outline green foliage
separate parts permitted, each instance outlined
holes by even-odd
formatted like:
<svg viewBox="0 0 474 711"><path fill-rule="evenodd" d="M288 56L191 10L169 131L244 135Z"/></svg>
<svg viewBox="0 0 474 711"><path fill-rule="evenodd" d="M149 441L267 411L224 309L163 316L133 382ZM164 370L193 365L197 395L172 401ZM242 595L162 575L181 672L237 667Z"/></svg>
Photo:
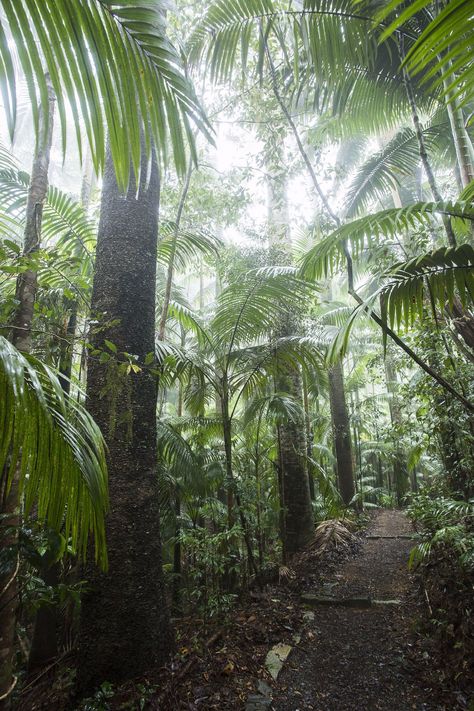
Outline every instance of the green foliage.
<svg viewBox="0 0 474 711"><path fill-rule="evenodd" d="M352 218L370 206L376 198L383 198L388 193L399 186L402 179L413 175L420 162L417 138L414 129L406 127L399 130L393 138L379 151L370 156L358 169L348 189L345 204L345 218ZM426 149L431 152L436 144L436 139L439 135L439 129L437 128L426 129L423 133ZM446 124L442 129L446 131Z"/></svg>
<svg viewBox="0 0 474 711"><path fill-rule="evenodd" d="M456 96L461 96L465 103L473 98L474 84L474 40L474 21L470 0L449 0L434 15L428 14L429 22L406 53L405 63L413 74L422 73L424 82L436 87L445 81L448 85L447 92L453 89ZM383 40L408 25L416 14L430 11L432 4L430 0L418 0L407 5L401 0L392 0L379 12L378 20L390 23L381 36Z"/></svg>
<svg viewBox="0 0 474 711"><path fill-rule="evenodd" d="M429 298L434 318L436 318L437 308L441 314L446 307L451 308L455 299L459 299L464 307L474 302L474 250L471 245L466 244L453 248L443 248L427 254L421 255L407 262L395 265L387 275L391 281L380 288L381 309L382 317L387 319L392 326L403 323L407 327L412 326L416 319L423 319L426 302Z"/></svg>
<svg viewBox="0 0 474 711"><path fill-rule="evenodd" d="M392 208L368 215L343 225L324 238L307 253L302 260L301 269L303 275L308 279L323 279L333 274L345 265L345 250L347 249L354 260L361 256L364 252L375 247L381 242L392 239L398 235L432 225L433 217L444 215L474 221L474 209L471 203L431 203L417 203L404 208Z"/></svg>
<svg viewBox="0 0 474 711"><path fill-rule="evenodd" d="M411 567L422 562L426 562L432 555L436 556L439 549L448 550L454 557L452 562L466 572L474 572L474 501L461 501L440 496L433 497L428 494L421 494L412 497L408 512L418 527L424 540L411 551L409 562Z"/></svg>
<svg viewBox="0 0 474 711"><path fill-rule="evenodd" d="M179 539L188 558L192 560L192 565L188 569L189 588L188 592L190 604L206 618L218 617L227 612L235 601L236 595L227 591L223 587L222 582L225 577L230 578L242 573L241 566L245 564L238 552L237 554L235 545L242 535L239 527L214 532L204 527L197 527L182 530Z"/></svg>
<svg viewBox="0 0 474 711"><path fill-rule="evenodd" d="M81 555L85 555L90 533L94 534L96 557L105 568L107 562L105 539L104 518L107 507L107 474L104 442L99 429L85 409L73 398L65 395L53 370L33 357L22 355L4 338L0 336L0 374L1 410L0 468L7 492L19 467L19 485L24 497L26 514L36 503L38 519L57 531L62 531L67 540L70 536L74 549Z"/></svg>
<svg viewBox="0 0 474 711"><path fill-rule="evenodd" d="M144 133L148 156L152 138L157 151L164 157L168 139L171 143L176 166L184 172L186 163L185 142L193 143L190 121L194 121L205 131L207 125L191 84L185 74L179 53L167 38L165 21L166 3L151 4L146 0L112 2L108 1L84 0L72 4L66 0L22 0L18 2L2 0L3 18L0 27L1 84L9 131L13 137L17 114L17 81L15 65L18 61L25 76L37 132L40 105L47 105L48 88L45 74L47 70L56 97L63 138L63 151L66 144L67 104L70 104L78 145L81 150L81 124L83 120L97 173L103 168L105 159L105 138L107 132L119 183L126 187L131 163L136 174L140 167L140 134Z"/></svg>
<svg viewBox="0 0 474 711"><path fill-rule="evenodd" d="M223 246L222 241L212 235L205 232L193 232L180 228L176 236L176 224L170 221L162 221L160 224L160 230L161 238L158 248L158 261L167 266L172 253L176 268L182 270L200 257L214 259L218 257L219 253Z"/></svg>

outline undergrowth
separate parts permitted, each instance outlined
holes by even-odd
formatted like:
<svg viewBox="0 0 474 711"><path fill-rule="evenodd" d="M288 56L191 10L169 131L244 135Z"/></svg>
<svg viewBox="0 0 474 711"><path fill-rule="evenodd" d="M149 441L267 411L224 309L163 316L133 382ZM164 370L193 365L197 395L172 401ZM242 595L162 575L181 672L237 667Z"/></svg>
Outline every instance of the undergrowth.
<svg viewBox="0 0 474 711"><path fill-rule="evenodd" d="M467 501L449 497L436 490L426 490L413 496L408 511L420 536L420 542L412 551L409 565L419 573L428 612L426 628L433 643L432 655L443 686L460 690L468 702L474 699L474 500Z"/></svg>

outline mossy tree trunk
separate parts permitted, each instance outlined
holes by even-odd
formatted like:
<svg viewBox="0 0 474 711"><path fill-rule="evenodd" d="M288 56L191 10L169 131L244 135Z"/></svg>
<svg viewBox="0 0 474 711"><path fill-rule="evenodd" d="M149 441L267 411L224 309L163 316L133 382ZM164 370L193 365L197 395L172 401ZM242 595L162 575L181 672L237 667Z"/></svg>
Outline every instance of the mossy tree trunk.
<svg viewBox="0 0 474 711"><path fill-rule="evenodd" d="M281 528L284 539L283 544L284 554L291 554L301 550L310 540L314 531L314 527L307 462L307 425L302 407L301 416L297 421L280 423L278 427L278 439L280 476L279 487L283 516ZM269 241L274 261L278 263L292 263L287 192L287 172L284 153L284 141L287 129L276 125L265 136L265 162L267 171L268 219ZM277 391L284 393L303 406L301 375L298 366L286 366L280 368L275 384ZM280 323L275 326L275 337L288 337L297 334L298 319L294 315L289 313L282 316Z"/></svg>
<svg viewBox="0 0 474 711"><path fill-rule="evenodd" d="M126 196L119 191L109 152L107 158L103 186L92 300L92 316L100 325L92 329L91 342L94 349L108 351L105 339L114 344L118 356L102 364L97 353L89 358L87 388L89 410L101 428L108 446L110 509L106 524L109 565L108 572L102 572L90 563L85 573L89 588L82 604L79 646L79 688L83 691L106 679L112 682L125 680L161 666L167 659L172 647L172 636L165 596L161 551L160 526L156 471L156 429L157 381L145 365L146 355L155 351L155 305L159 186L158 168L154 157L149 174L144 163L138 190L133 177ZM134 355L139 371L121 372L117 364L125 353Z"/></svg>
<svg viewBox="0 0 474 711"><path fill-rule="evenodd" d="M339 488L344 505L349 505L355 493L354 478L354 468L349 418L345 395L342 361L338 361L329 369L329 394L331 415L333 428L334 446L336 457L338 480Z"/></svg>

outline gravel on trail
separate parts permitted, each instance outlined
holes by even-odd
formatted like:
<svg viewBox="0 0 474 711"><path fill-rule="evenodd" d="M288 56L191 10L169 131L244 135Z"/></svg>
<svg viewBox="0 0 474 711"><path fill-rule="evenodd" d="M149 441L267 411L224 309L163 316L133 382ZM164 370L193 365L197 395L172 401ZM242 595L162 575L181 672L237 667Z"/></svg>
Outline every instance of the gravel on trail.
<svg viewBox="0 0 474 711"><path fill-rule="evenodd" d="M367 609L337 606L323 606L314 608L315 617L307 631L304 647L295 647L278 680L278 687L274 692L272 710L277 711L442 711L447 708L426 685L411 661L414 642L414 626L419 602L407 564L410 550L414 544L408 537L411 532L410 525L402 511L382 510L376 517L368 533L381 538L367 538L356 556L331 572L331 578L325 582L334 597L368 596L375 600L397 600L399 604L373 605ZM316 581L306 580L307 590L301 592L313 592L309 586Z"/></svg>

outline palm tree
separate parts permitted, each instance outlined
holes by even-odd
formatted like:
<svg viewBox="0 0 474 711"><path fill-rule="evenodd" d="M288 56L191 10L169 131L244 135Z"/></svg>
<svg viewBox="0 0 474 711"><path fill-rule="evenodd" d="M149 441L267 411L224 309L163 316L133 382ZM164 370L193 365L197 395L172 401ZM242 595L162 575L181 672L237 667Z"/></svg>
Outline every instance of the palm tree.
<svg viewBox="0 0 474 711"><path fill-rule="evenodd" d="M10 693L17 681L13 675L13 647L18 599L18 553L19 501L24 502L23 516L27 516L36 505L36 518L71 541L71 545L78 555L85 556L90 532L95 538L95 559L105 568L107 564L104 519L107 507L107 476L104 441L96 423L79 403L63 393L58 379L53 370L32 356L21 354L6 338L0 337L0 415L2 423L0 445L0 491L2 503L2 558L0 626L0 657L1 661L0 692L2 708L8 708Z"/></svg>
<svg viewBox="0 0 474 711"><path fill-rule="evenodd" d="M306 432L303 410L298 417L291 418L277 425L277 436L279 451L279 468L281 504L283 511L283 555L292 554L304 548L312 537L314 528L308 472ZM274 122L271 129L260 130L264 143L264 156L267 175L268 215L268 229L270 249L278 261L291 264L292 260L288 210L287 185L284 150L284 140L287 130ZM289 368L282 364L276 374L275 385L276 391L285 393L297 402L302 400L302 384L299 366ZM277 336L286 338L296 335L300 326L294 312L283 314L278 325L274 329Z"/></svg>
<svg viewBox="0 0 474 711"><path fill-rule="evenodd" d="M417 113L417 104L428 106L442 97L439 91L424 92L421 84L400 70L398 43L387 30L379 42L371 30L374 24L374 4L369 2L369 9L363 12L349 0L341 0L337 3L322 1L306 0L300 10L294 10L268 0L247 0L229 9L223 0L215 0L190 38L190 58L196 62L203 58L210 63L212 75L217 79L227 79L235 69L238 55L245 70L252 49L258 48L259 61L255 62L256 71L262 76L266 57L275 94L292 130L315 187L329 219L339 226L342 221L331 209L322 191L317 177L278 87L278 79L290 76L294 81L296 99L306 98L310 107L318 106L321 111L330 108L338 116L337 126L348 117L348 127L367 125L368 112L377 127L391 127L403 117L412 117L420 154L429 179L432 174ZM450 390L450 384L422 359L372 310L371 316L387 335L444 388ZM398 27L416 11L409 9L396 26L403 40L412 44L417 40L417 28L410 25ZM353 288L351 254L347 249L344 257L348 273L348 289L360 305L361 298ZM283 69L278 75L271 54L271 47L284 48L282 55ZM453 244L450 209L441 207L438 211ZM390 85L390 96L396 99L390 111L384 98ZM462 12L458 12L456 18L459 23L456 43L462 35ZM394 2L387 7L387 14L400 3ZM442 32L438 23L438 41ZM455 206L454 210L462 210L462 206Z"/></svg>
<svg viewBox="0 0 474 711"><path fill-rule="evenodd" d="M310 294L307 284L294 278L295 269L290 267L267 267L240 274L219 294L215 313L207 327L195 319L193 325L199 345L196 354L189 348L181 355L178 348L171 360L171 365L188 378L192 385L187 406L200 413L206 389L210 387L219 404L225 459L228 513L229 525L233 525L235 508L241 522L250 563L254 567L253 552L233 464L233 430L240 403L261 388L265 389L267 377L275 377L277 381L282 378L282 370L292 372L304 363L319 367L318 345L311 338L277 333L269 339L269 334L288 312L301 307ZM288 417L284 423L292 434L302 418L302 407L293 409L293 414L300 413L290 429ZM293 512L295 532L301 546L302 535L298 533L299 525L307 532L307 520L297 521ZM304 469L304 496L310 499L307 474ZM288 442L287 451L294 451L294 442ZM187 327L193 324L188 313ZM310 508L310 524L312 530L312 516ZM305 456L304 443L301 457Z"/></svg>

